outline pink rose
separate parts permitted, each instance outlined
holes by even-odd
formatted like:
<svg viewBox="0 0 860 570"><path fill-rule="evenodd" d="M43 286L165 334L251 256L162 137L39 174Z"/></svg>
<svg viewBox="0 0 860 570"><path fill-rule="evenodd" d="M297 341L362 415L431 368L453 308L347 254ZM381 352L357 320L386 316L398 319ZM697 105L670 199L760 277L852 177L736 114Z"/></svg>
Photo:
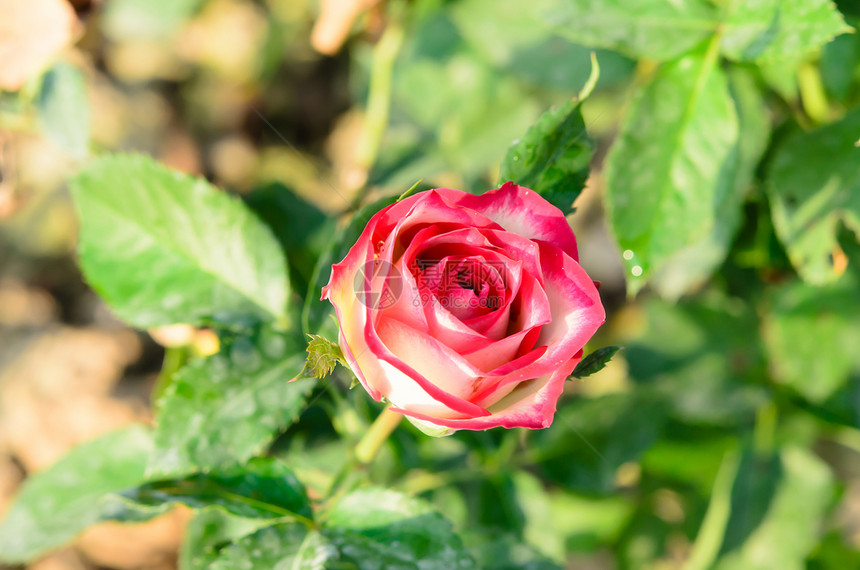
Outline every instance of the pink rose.
<svg viewBox="0 0 860 570"><path fill-rule="evenodd" d="M581 358L583 347L606 318L595 284L578 263L576 239L563 214L533 191L510 183L479 196L448 188L422 192L394 204L375 214L344 260L333 266L331 280L322 293L335 307L340 328L339 343L353 372L375 400L387 399L400 412L425 430L440 432L461 429L481 430L499 426L545 428L551 424L565 381Z"/></svg>

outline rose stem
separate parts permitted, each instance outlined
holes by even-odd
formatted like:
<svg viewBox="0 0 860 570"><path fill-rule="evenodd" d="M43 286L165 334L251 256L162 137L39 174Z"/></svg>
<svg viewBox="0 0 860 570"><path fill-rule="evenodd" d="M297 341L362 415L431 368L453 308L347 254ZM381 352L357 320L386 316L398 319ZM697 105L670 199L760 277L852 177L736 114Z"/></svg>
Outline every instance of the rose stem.
<svg viewBox="0 0 860 570"><path fill-rule="evenodd" d="M357 445L355 449L355 457L358 462L362 464L368 464L372 462L379 450L390 435L400 423L403 417L400 413L394 411L390 408L386 408L376 419L362 438Z"/></svg>

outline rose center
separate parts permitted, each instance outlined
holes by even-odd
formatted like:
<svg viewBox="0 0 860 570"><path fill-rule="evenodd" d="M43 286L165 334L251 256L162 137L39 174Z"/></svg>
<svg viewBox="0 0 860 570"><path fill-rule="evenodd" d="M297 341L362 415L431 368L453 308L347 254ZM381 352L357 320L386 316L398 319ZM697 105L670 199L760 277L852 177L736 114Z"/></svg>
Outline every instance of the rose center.
<svg viewBox="0 0 860 570"><path fill-rule="evenodd" d="M486 261L469 257L461 258L448 257L441 260L420 260L419 265L420 270L416 276L421 288L432 293L442 306L461 320L465 321L476 318L498 309L502 304L505 292L501 274L498 269L488 265Z"/></svg>

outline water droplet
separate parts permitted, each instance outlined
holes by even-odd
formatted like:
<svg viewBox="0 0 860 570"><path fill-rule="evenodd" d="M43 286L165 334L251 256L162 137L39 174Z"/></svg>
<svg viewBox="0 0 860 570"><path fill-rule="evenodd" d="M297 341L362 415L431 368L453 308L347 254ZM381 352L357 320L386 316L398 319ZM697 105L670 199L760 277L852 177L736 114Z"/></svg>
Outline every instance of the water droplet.
<svg viewBox="0 0 860 570"><path fill-rule="evenodd" d="M634 253L632 250L628 249L623 252L622 257L626 260L630 260L634 257Z"/></svg>
<svg viewBox="0 0 860 570"><path fill-rule="evenodd" d="M642 275L643 271L642 267L638 265L637 265L633 267L631 271L633 276L638 277Z"/></svg>

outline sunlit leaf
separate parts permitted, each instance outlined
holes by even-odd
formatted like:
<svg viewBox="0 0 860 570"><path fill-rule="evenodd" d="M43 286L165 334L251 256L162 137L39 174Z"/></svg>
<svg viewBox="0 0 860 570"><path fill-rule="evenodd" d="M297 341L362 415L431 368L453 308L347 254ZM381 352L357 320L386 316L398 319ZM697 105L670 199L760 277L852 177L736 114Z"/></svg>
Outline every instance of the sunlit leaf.
<svg viewBox="0 0 860 570"><path fill-rule="evenodd" d="M738 68L731 70L728 78L730 91L738 117L739 125L739 135L737 143L731 150L724 166L720 173L713 208L716 220L710 227L710 231L698 238L685 243L654 272L651 285L665 298L675 299L706 282L724 260L741 222L743 212L742 205L748 195L756 168L767 147L771 127L767 109L759 87L748 71Z"/></svg>
<svg viewBox="0 0 860 570"><path fill-rule="evenodd" d="M283 253L269 230L241 202L205 182L171 170L144 156L118 155L105 157L90 164L71 181L71 190L80 221L79 262L88 281L120 317L133 325L144 328L175 323L197 323L212 319L224 321L246 320L252 316L284 320L289 286Z"/></svg>
<svg viewBox="0 0 860 570"><path fill-rule="evenodd" d="M721 47L723 54L732 59L743 61L761 61L779 59L800 60L837 36L850 30L839 11L831 0L732 0L726 6Z"/></svg>
<svg viewBox="0 0 860 570"><path fill-rule="evenodd" d="M721 221L723 213L717 207L734 186L730 174L734 169L734 150L739 135L737 114L729 94L726 77L710 55L695 54L664 65L635 101L607 160L606 175L607 197L611 226L623 252L630 293L638 291L659 268L688 245L706 238Z"/></svg>
<svg viewBox="0 0 860 570"><path fill-rule="evenodd" d="M860 131L860 109L855 109L839 121L808 133L797 133L779 146L773 158L767 181L767 188L771 201L774 224L780 238L786 247L789 257L803 279L810 283L821 284L836 280L841 273L839 266L840 251L836 235L842 223L860 237L860 148L856 145Z"/></svg>
<svg viewBox="0 0 860 570"><path fill-rule="evenodd" d="M535 5L546 22L551 25L553 30L589 47L603 47L615 50L633 57L645 57L662 61L671 59L687 52L713 33L717 28L717 14L713 6L704 0L574 0L567 2L540 0Z"/></svg>
<svg viewBox="0 0 860 570"><path fill-rule="evenodd" d="M146 465L152 446L150 431L138 426L133 426L77 447L52 467L29 478L4 517L0 526L0 560L9 563L23 563L64 545L90 525L113 518L112 509L108 508L111 494L137 486L144 482Z"/></svg>
<svg viewBox="0 0 860 570"><path fill-rule="evenodd" d="M307 397L316 385L312 379L290 382L301 370L305 361L305 347L300 339L265 329L256 336L225 337L221 353L193 362L178 372L158 403L154 453L148 468L152 475L169 476L195 470L232 466L262 452L278 433L294 422L304 408Z"/></svg>
<svg viewBox="0 0 860 570"><path fill-rule="evenodd" d="M209 570L220 555L219 550L264 527L273 524L266 519L240 517L232 514L220 507L212 506L200 510L188 524L185 530L184 538L179 557L179 567L185 570Z"/></svg>
<svg viewBox="0 0 860 570"><path fill-rule="evenodd" d="M322 570L339 567L331 564L339 559L338 551L321 533L298 524L281 524L261 529L238 540L234 543L222 549L209 568L213 570L233 570L239 568L278 570ZM370 566L351 566L360 569Z"/></svg>

